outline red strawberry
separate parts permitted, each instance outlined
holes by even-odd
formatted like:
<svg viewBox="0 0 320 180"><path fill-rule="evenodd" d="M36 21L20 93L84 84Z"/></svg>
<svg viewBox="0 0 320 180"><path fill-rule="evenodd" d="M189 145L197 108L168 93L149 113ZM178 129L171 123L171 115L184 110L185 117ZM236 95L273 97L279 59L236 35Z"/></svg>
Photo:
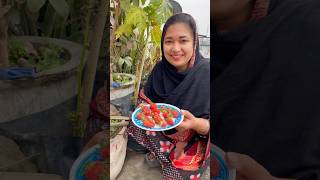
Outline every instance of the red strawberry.
<svg viewBox="0 0 320 180"><path fill-rule="evenodd" d="M168 112L166 111L162 113L163 117L166 118L169 116Z"/></svg>
<svg viewBox="0 0 320 180"><path fill-rule="evenodd" d="M160 113L159 109L154 109L153 112L158 113Z"/></svg>
<svg viewBox="0 0 320 180"><path fill-rule="evenodd" d="M155 103L151 103L150 106L150 108L151 110L158 109L157 105Z"/></svg>
<svg viewBox="0 0 320 180"><path fill-rule="evenodd" d="M171 111L171 112L174 118L176 118L180 115L179 114L177 110L175 110Z"/></svg>
<svg viewBox="0 0 320 180"><path fill-rule="evenodd" d="M160 113L160 112L156 104L154 103L153 102L150 106L151 111L153 112Z"/></svg>
<svg viewBox="0 0 320 180"><path fill-rule="evenodd" d="M167 122L163 120L161 120L161 122L160 126L162 127L166 127L167 126Z"/></svg>
<svg viewBox="0 0 320 180"><path fill-rule="evenodd" d="M159 116L156 116L152 119L154 119L155 123L159 124L160 121L161 123L161 120Z"/></svg>
<svg viewBox="0 0 320 180"><path fill-rule="evenodd" d="M173 119L170 117L169 116L166 120L169 125L174 125L175 124Z"/></svg>
<svg viewBox="0 0 320 180"><path fill-rule="evenodd" d="M160 110L162 113L167 112L167 110L165 106L161 106L160 109Z"/></svg>
<svg viewBox="0 0 320 180"><path fill-rule="evenodd" d="M146 127L151 128L155 126L154 122L152 120L148 119L147 118L144 122L143 120L143 125Z"/></svg>
<svg viewBox="0 0 320 180"><path fill-rule="evenodd" d="M151 112L149 108L147 107L149 106L143 106L142 109L143 113L147 116L149 116Z"/></svg>
<svg viewBox="0 0 320 180"><path fill-rule="evenodd" d="M145 115L141 112L137 114L137 119L141 120L144 116Z"/></svg>

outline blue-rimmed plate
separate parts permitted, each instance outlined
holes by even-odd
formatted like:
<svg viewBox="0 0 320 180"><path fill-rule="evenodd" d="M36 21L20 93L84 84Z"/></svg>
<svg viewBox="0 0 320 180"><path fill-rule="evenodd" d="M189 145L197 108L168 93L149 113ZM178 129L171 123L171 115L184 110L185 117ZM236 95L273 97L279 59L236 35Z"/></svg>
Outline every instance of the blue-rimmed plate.
<svg viewBox="0 0 320 180"><path fill-rule="evenodd" d="M99 151L100 145L98 144L89 149L78 157L75 162L74 162L70 171L69 178L69 180L86 180L86 177L84 176L85 172L86 166L88 163L98 161L102 159L101 155L100 154L100 149Z"/></svg>
<svg viewBox="0 0 320 180"><path fill-rule="evenodd" d="M236 180L236 171L237 170L228 168L228 167L225 161L225 152L215 145L212 146L213 150L213 158L215 158L215 161L213 161L219 163L212 168L217 168L216 170L218 173L218 175L214 176L213 177L211 180Z"/></svg>
<svg viewBox="0 0 320 180"><path fill-rule="evenodd" d="M182 114L181 110L175 106L169 104L163 103L155 103L159 109L163 106L172 110L174 110L178 111L178 116L177 118L173 118L174 122L173 126L168 124L166 127L162 127L156 124L153 128L150 128L143 126L143 122L138 119L137 119L136 115L142 111L141 107L137 108L133 113L131 117L131 119L135 125L142 129L152 131L163 131L175 128L176 127L182 122L184 117ZM143 106L148 106L149 109L150 107L150 105L145 105ZM160 113L160 116L162 116L162 113Z"/></svg>

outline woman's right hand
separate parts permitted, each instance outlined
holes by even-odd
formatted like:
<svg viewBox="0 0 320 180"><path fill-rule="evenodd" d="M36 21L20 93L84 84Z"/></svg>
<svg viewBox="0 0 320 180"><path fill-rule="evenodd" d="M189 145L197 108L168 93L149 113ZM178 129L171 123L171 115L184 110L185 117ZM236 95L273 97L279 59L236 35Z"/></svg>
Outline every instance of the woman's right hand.
<svg viewBox="0 0 320 180"><path fill-rule="evenodd" d="M210 123L209 120L201 118L199 118L195 117L192 113L186 110L181 110L183 115L184 115L184 119L180 124L180 125L175 128L179 131L183 131L191 129L195 131L199 134L203 135L207 135L209 132L210 127Z"/></svg>
<svg viewBox="0 0 320 180"><path fill-rule="evenodd" d="M190 112L185 110L181 110L184 117L183 121L175 128L179 131L183 131L191 129L194 129L197 123L196 121L197 121L196 117Z"/></svg>

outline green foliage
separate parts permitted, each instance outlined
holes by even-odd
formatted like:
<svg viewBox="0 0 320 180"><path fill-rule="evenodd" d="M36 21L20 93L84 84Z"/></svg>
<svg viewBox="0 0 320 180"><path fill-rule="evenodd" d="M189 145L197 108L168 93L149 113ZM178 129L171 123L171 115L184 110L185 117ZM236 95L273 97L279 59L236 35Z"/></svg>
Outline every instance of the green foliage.
<svg viewBox="0 0 320 180"><path fill-rule="evenodd" d="M9 60L11 64L17 64L17 63L19 59L19 58L23 57L27 57L28 55L24 45L22 42L14 39L9 39Z"/></svg>
<svg viewBox="0 0 320 180"><path fill-rule="evenodd" d="M49 44L49 46L40 48L40 58L36 66L37 70L40 71L48 69L51 69L62 65L66 62L65 61L61 56L61 55L64 51L63 48L60 47L53 44Z"/></svg>
<svg viewBox="0 0 320 180"><path fill-rule="evenodd" d="M135 29L137 28L139 32L143 32L147 25L146 20L147 22L147 18L145 12L141 8L134 6L130 6L130 7L127 12L125 17L124 24L120 25L120 27L116 30L115 35L116 33L116 39L117 39L122 35L131 36L133 33L133 29Z"/></svg>
<svg viewBox="0 0 320 180"><path fill-rule="evenodd" d="M9 14L8 18L9 22L9 35L24 35L39 36L43 36L66 39L78 42L82 42L82 34L81 30L83 25L81 19L83 12L82 6L84 5L84 1L68 0L23 0L19 1L10 1L11 8Z"/></svg>
<svg viewBox="0 0 320 180"><path fill-rule="evenodd" d="M126 72L130 72L130 70L132 66L132 58L129 56L124 57L126 58L121 58L120 56L120 59L118 61L118 66L119 68L124 70Z"/></svg>
<svg viewBox="0 0 320 180"><path fill-rule="evenodd" d="M20 61L19 60L23 59L23 61L25 61L23 66L32 67L36 68L38 70L36 71L41 71L50 69L63 65L68 59L64 49L54 44L42 45L36 45L35 52L28 52L26 49L26 45L21 41L14 39L10 39L9 42L9 60L11 65L14 66L22 66Z"/></svg>
<svg viewBox="0 0 320 180"><path fill-rule="evenodd" d="M127 83L131 81L132 79L132 78L123 74L118 74L120 75L114 74L112 76L112 80L121 84Z"/></svg>
<svg viewBox="0 0 320 180"><path fill-rule="evenodd" d="M114 34L111 45L110 53L111 55L111 61L113 65L113 72L117 72L136 73L137 67L144 55L143 50L146 45L151 55L147 55L149 60L146 64L147 67L151 66L147 63L155 64L154 58L159 58L156 55L155 50L159 48L161 44L161 33L162 35L161 27L172 13L171 7L168 0L151 0L147 5L145 0L136 1L124 0L120 0L120 7L115 5L111 8L113 16L111 16L113 27L112 31ZM115 0L111 0L112 4L116 4ZM128 59L129 56L132 59Z"/></svg>

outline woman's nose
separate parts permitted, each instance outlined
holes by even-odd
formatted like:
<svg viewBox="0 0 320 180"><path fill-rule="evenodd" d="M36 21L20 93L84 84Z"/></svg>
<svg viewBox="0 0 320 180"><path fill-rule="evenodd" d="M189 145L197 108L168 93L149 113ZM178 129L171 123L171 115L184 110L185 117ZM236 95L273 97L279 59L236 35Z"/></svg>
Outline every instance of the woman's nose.
<svg viewBox="0 0 320 180"><path fill-rule="evenodd" d="M174 43L172 50L175 52L180 51L181 47L180 47L179 43Z"/></svg>

